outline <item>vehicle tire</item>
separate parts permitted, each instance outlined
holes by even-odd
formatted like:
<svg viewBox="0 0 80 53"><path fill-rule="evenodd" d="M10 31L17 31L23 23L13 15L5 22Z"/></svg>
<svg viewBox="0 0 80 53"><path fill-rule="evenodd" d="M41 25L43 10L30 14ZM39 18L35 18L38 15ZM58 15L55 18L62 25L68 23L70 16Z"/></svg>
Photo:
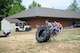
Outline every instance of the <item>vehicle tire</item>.
<svg viewBox="0 0 80 53"><path fill-rule="evenodd" d="M25 28L25 31L29 31L29 28Z"/></svg>
<svg viewBox="0 0 80 53"><path fill-rule="evenodd" d="M42 43L43 42L47 42L49 40L50 36L50 30L45 27L42 27L38 28L38 29L36 33L36 38L37 42Z"/></svg>
<svg viewBox="0 0 80 53"><path fill-rule="evenodd" d="M29 27L29 31L31 31L31 27Z"/></svg>
<svg viewBox="0 0 80 53"><path fill-rule="evenodd" d="M20 29L16 28L16 32L19 32L19 30Z"/></svg>

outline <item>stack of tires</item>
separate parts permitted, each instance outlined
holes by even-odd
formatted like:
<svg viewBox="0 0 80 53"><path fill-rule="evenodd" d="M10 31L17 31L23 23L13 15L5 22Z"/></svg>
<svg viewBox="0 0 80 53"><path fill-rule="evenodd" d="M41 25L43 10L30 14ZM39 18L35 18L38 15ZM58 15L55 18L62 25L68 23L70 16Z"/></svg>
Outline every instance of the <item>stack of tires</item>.
<svg viewBox="0 0 80 53"><path fill-rule="evenodd" d="M36 38L37 42L42 43L43 42L47 42L49 40L50 36L50 29L45 26L41 27L40 26L37 30L36 34Z"/></svg>

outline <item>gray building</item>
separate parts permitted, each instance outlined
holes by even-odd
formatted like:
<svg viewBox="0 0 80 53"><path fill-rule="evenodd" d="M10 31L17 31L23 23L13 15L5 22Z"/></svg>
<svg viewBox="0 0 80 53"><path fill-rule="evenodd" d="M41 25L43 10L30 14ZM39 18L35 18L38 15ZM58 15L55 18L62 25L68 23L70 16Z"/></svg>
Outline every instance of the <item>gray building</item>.
<svg viewBox="0 0 80 53"><path fill-rule="evenodd" d="M32 28L35 28L36 27L36 23L38 25L42 25L45 24L45 20L47 19L51 21L51 22L56 21L60 22L64 27L69 27L74 21L76 24L80 24L80 12L71 11L65 10L54 9L46 8L39 7L30 9L24 11L8 17L6 18L10 19L14 18L13 19L15 18L20 20L25 21L30 25L31 25ZM2 25L2 26L6 26L4 25L7 24L7 22L3 22L6 20L1 21L6 24ZM12 27L9 25L5 28L10 27L8 28ZM9 23L14 23L12 22L11 22ZM3 28L2 27L2 29L3 29Z"/></svg>

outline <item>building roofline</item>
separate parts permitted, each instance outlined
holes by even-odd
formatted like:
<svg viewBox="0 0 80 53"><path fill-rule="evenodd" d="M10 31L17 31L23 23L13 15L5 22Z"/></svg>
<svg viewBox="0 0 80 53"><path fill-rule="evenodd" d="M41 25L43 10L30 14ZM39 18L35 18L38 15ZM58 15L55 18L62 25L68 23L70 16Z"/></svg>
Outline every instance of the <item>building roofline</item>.
<svg viewBox="0 0 80 53"><path fill-rule="evenodd" d="M71 11L67 10L54 9L49 8L37 7L35 8L29 9L21 12L8 17L6 18L21 18L34 17L38 17L36 16L41 17L55 17L68 18L79 18L80 20L80 12Z"/></svg>

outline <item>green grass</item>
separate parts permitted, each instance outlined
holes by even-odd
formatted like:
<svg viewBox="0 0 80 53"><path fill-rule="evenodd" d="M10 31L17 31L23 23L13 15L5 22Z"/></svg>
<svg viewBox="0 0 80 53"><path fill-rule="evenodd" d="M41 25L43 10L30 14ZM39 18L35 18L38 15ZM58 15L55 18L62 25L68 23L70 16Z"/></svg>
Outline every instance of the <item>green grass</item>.
<svg viewBox="0 0 80 53"><path fill-rule="evenodd" d="M76 28L74 29L64 29L64 31L59 33L57 37L56 36L54 41L54 39L51 39L51 42L39 43L35 40L35 36L36 30L33 30L29 32L16 32L12 31L9 37L0 38L0 53L80 53L80 28ZM2 34L2 31L0 31L0 34Z"/></svg>
<svg viewBox="0 0 80 53"><path fill-rule="evenodd" d="M73 40L80 41L80 29L79 28L75 28L73 29L65 29L62 35L57 38L59 39L60 38L59 42L60 41L72 41Z"/></svg>

